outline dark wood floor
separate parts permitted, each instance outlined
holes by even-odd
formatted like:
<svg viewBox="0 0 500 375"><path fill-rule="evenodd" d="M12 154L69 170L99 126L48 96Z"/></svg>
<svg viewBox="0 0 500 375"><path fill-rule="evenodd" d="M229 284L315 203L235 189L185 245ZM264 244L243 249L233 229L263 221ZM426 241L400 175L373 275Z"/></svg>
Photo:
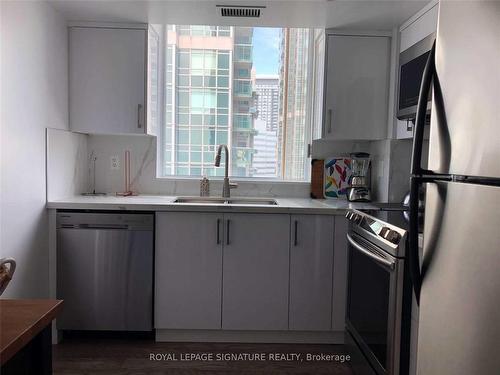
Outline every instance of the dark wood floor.
<svg viewBox="0 0 500 375"><path fill-rule="evenodd" d="M188 343L156 343L153 339L138 338L130 339L118 338L72 337L64 339L60 344L54 346L53 355L53 368L56 375L90 374L94 375L105 374L113 375L134 374L145 374L149 375L166 374L320 374L353 375L348 361L343 363L332 361L306 361L306 353L317 354L346 354L342 345L267 344ZM215 360L217 353L264 353L267 360L271 353L299 353L302 360L278 361L215 361L174 361L170 360L158 361L150 361L150 354L167 354L174 355L177 359L189 353L201 354L206 353L212 353Z"/></svg>

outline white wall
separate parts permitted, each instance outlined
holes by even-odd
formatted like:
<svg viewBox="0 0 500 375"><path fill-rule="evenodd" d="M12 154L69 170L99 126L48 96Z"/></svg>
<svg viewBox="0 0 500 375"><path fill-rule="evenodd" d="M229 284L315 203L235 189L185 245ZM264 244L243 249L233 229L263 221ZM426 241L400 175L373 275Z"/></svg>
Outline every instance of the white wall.
<svg viewBox="0 0 500 375"><path fill-rule="evenodd" d="M91 170L92 163L90 163L87 146L89 136L86 134L71 132L67 130L47 128L47 134L46 147L47 151L46 156L47 180L47 201L50 201L84 193L85 192L90 192L93 187L90 183L92 179Z"/></svg>
<svg viewBox="0 0 500 375"><path fill-rule="evenodd" d="M0 211L0 244L1 256L15 257L18 263L16 273L5 293L4 297L48 297L48 220L45 208L46 192L45 127L66 129L68 125L67 32L64 18L47 3L41 1L11 2L1 1L1 154Z"/></svg>

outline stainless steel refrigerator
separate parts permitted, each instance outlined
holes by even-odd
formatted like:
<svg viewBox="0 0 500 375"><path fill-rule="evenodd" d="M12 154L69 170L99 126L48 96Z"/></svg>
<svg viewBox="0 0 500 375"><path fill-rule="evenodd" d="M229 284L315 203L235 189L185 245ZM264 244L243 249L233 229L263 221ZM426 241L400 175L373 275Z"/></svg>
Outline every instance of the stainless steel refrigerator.
<svg viewBox="0 0 500 375"><path fill-rule="evenodd" d="M418 338L417 371L418 375L473 375L500 374L500 95L500 1L441 1L439 5L438 31L435 44L429 56L422 80L413 147L410 210L410 263L415 292L420 301L420 314ZM428 91L432 86L433 92L429 146L428 169L422 169L420 161ZM418 189L425 184L426 192L423 259L418 259L417 218L418 212Z"/></svg>

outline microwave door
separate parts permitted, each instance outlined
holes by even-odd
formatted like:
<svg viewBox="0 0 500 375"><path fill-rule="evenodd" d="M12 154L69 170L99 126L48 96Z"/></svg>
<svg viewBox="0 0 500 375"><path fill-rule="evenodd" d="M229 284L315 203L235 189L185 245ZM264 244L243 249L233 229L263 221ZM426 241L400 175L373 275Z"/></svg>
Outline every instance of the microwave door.
<svg viewBox="0 0 500 375"><path fill-rule="evenodd" d="M414 119L415 117L418 101L421 82L424 69L433 42L435 38L435 34L431 34L423 40L404 51L400 54L398 106L397 117L400 119ZM428 94L428 105L427 109L429 114L431 107L431 93Z"/></svg>

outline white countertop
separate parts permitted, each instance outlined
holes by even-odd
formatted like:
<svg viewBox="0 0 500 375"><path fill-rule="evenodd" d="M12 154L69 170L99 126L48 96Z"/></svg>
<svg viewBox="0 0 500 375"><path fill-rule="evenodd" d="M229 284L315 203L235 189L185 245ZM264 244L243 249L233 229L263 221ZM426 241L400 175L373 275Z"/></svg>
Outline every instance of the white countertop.
<svg viewBox="0 0 500 375"><path fill-rule="evenodd" d="M349 202L345 200L335 199L327 199L321 200L306 198L281 198L271 197L277 201L278 205L259 205L231 204L231 205L216 203L211 204L187 203L173 203L178 196L144 195L125 197L107 195L105 196L74 196L47 202L47 208L54 209L93 210L119 210L142 211L188 211L221 212L254 212L277 213L299 213L322 214L344 214L345 210L350 209L379 209L376 203Z"/></svg>

